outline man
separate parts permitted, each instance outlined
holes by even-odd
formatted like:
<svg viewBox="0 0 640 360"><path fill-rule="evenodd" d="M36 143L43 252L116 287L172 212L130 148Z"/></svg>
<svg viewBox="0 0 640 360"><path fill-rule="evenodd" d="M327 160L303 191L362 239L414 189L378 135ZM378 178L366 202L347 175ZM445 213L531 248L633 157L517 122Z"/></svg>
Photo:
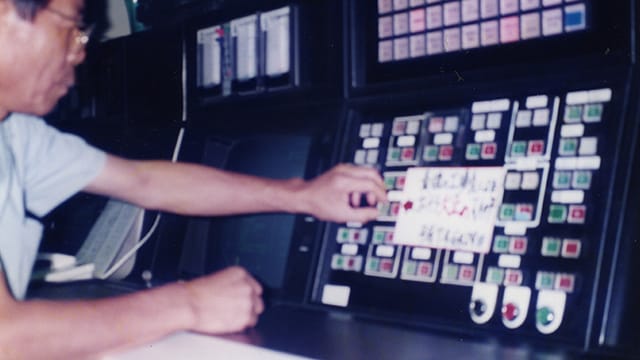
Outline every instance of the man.
<svg viewBox="0 0 640 360"><path fill-rule="evenodd" d="M281 181L234 174L192 164L174 164L162 161L130 161L103 153L75 137L57 132L35 116L47 114L74 82L74 67L84 60L86 39L81 27L83 0L0 0L0 256L3 273L0 277L0 359L82 358L151 341L175 331L186 330L214 334L237 331L253 326L263 309L260 285L242 268L232 268L188 282L176 283L121 297L94 301L57 302L41 301L18 301L23 297L41 233L41 225L33 218L42 216L74 193L81 190L122 199L144 207L185 214L212 215L278 211L309 213L322 220L366 222L377 215L374 203L385 200L384 184L375 171L342 164L311 181L296 179ZM357 208L352 206L363 193L371 207Z"/></svg>

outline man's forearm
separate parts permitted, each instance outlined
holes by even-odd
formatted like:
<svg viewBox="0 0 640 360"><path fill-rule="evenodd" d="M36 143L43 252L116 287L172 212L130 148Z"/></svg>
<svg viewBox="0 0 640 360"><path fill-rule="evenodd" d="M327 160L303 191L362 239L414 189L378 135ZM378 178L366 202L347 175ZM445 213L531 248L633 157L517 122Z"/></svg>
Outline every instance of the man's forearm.
<svg viewBox="0 0 640 360"><path fill-rule="evenodd" d="M165 287L116 298L92 301L57 302L36 300L23 302L17 302L11 299L4 299L0 305L0 359L55 359L88 358L109 350L128 347L152 341L175 331L189 328L194 321L189 306L185 306L187 299L187 293L182 284L173 284Z"/></svg>

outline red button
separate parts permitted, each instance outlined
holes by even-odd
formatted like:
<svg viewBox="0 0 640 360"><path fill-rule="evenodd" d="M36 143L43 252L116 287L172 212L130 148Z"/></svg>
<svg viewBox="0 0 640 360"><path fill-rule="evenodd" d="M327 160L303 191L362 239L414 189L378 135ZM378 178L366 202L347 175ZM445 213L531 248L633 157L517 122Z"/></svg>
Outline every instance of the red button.
<svg viewBox="0 0 640 360"><path fill-rule="evenodd" d="M562 257L569 258L577 258L580 256L581 248L581 241L576 239L564 239L563 242L562 253Z"/></svg>
<svg viewBox="0 0 640 360"><path fill-rule="evenodd" d="M473 280L473 279L475 272L475 268L471 266L462 266L460 270L460 280L467 281Z"/></svg>
<svg viewBox="0 0 640 360"><path fill-rule="evenodd" d="M519 314L519 310L517 306L516 305L512 303L507 303L509 304L504 305L502 309L502 314L505 319L509 321L513 321L518 315Z"/></svg>
<svg viewBox="0 0 640 360"><path fill-rule="evenodd" d="M452 146L448 145L443 145L445 146L440 147L439 154L439 160L445 161L450 160L452 159L453 153L454 151Z"/></svg>
<svg viewBox="0 0 640 360"><path fill-rule="evenodd" d="M531 155L540 155L543 153L544 149L544 142L541 140L533 140L535 141L530 141L528 147L529 145L528 154Z"/></svg>
<svg viewBox="0 0 640 360"><path fill-rule="evenodd" d="M415 149L412 147L408 148L404 148L402 151L401 160L412 160L414 159Z"/></svg>
<svg viewBox="0 0 640 360"><path fill-rule="evenodd" d="M497 145L494 143L483 143L482 146L481 151L481 155L482 159L493 159L496 157L497 149Z"/></svg>
<svg viewBox="0 0 640 360"><path fill-rule="evenodd" d="M581 224L585 223L586 213L586 206L584 205L571 205L569 208L569 212L567 221L570 223Z"/></svg>
<svg viewBox="0 0 640 360"><path fill-rule="evenodd" d="M424 277L431 276L432 268L432 267L431 263L425 262L421 263L420 263L418 270L418 273L422 276L426 276Z"/></svg>

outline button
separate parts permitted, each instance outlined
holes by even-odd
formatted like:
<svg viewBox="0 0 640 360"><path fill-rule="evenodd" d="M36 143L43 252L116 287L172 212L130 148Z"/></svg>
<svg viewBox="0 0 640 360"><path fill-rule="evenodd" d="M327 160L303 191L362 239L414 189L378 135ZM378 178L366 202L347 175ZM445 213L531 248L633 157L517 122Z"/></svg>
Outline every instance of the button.
<svg viewBox="0 0 640 360"><path fill-rule="evenodd" d="M505 178L505 189L508 190L518 190L520 187L522 179L522 174L517 172L508 172Z"/></svg>
<svg viewBox="0 0 640 360"><path fill-rule="evenodd" d="M358 165L364 165L366 161L366 150L358 149L360 150L356 150L354 157L354 163Z"/></svg>
<svg viewBox="0 0 640 360"><path fill-rule="evenodd" d="M452 159L453 154L454 150L453 146L449 145L445 145L440 147L438 158L441 161L448 161Z"/></svg>
<svg viewBox="0 0 640 360"><path fill-rule="evenodd" d="M382 259L380 262L380 271L387 273L391 273L393 270L393 261L389 259Z"/></svg>
<svg viewBox="0 0 640 360"><path fill-rule="evenodd" d="M367 262L367 269L374 272L378 272L380 269L380 260L376 258L369 258Z"/></svg>
<svg viewBox="0 0 640 360"><path fill-rule="evenodd" d="M363 138L367 138L371 136L371 124L361 124L359 131L359 137Z"/></svg>
<svg viewBox="0 0 640 360"><path fill-rule="evenodd" d="M486 118L484 114L474 114L472 117L471 126L471 130L475 131L485 129L485 118Z"/></svg>
<svg viewBox="0 0 640 360"><path fill-rule="evenodd" d="M466 282L470 282L473 281L475 273L475 267L466 265L460 267L459 276L459 280Z"/></svg>
<svg viewBox="0 0 640 360"><path fill-rule="evenodd" d="M578 224L583 224L585 223L586 213L586 206L584 205L570 205L569 208L568 213L569 211L568 216L567 223Z"/></svg>
<svg viewBox="0 0 640 360"><path fill-rule="evenodd" d="M499 219L502 220L513 220L515 215L515 205L511 204L502 204L500 208Z"/></svg>
<svg viewBox="0 0 640 360"><path fill-rule="evenodd" d="M561 273L562 274L558 274L557 273L555 286L556 290L559 290L564 291L570 293L574 291L575 285L575 275L571 274Z"/></svg>
<svg viewBox="0 0 640 360"><path fill-rule="evenodd" d="M578 146L578 140L575 138L564 138L560 140L559 149L559 155L562 156L573 156L576 154Z"/></svg>
<svg viewBox="0 0 640 360"><path fill-rule="evenodd" d="M472 143L468 144L467 145L465 157L468 160L477 160L480 158L481 146L480 144Z"/></svg>
<svg viewBox="0 0 640 360"><path fill-rule="evenodd" d="M551 272L539 271L538 270L536 277L536 289L539 290L547 289L548 290L553 289L555 281L555 274Z"/></svg>
<svg viewBox="0 0 640 360"><path fill-rule="evenodd" d="M406 126L407 122L403 120L396 120L393 125L392 135L403 135L405 134Z"/></svg>
<svg viewBox="0 0 640 360"><path fill-rule="evenodd" d="M533 141L529 141L528 148L528 153L527 151L528 156L541 156L544 152L545 145L543 140L531 140Z"/></svg>
<svg viewBox="0 0 640 360"><path fill-rule="evenodd" d="M405 261L403 265L403 274L406 275L415 276L417 269L417 262L413 261Z"/></svg>
<svg viewBox="0 0 640 360"><path fill-rule="evenodd" d="M418 120L409 120L407 123L407 125L405 130L407 134L414 135L418 134L420 129L420 121Z"/></svg>
<svg viewBox="0 0 640 360"><path fill-rule="evenodd" d="M396 180L395 176L386 174L384 174L384 179L385 189L387 190L391 190L395 189L395 184Z"/></svg>
<svg viewBox="0 0 640 360"><path fill-rule="evenodd" d="M555 318L554 312L548 307L542 307L536 311L536 319L537 323L543 326L546 326L552 323Z"/></svg>
<svg viewBox="0 0 640 360"><path fill-rule="evenodd" d="M517 113L516 118L516 127L530 127L532 122L532 117L533 115L531 111L527 110L522 110Z"/></svg>
<svg viewBox="0 0 640 360"><path fill-rule="evenodd" d="M533 218L534 208L532 204L517 204L516 207L514 219L518 221L531 221Z"/></svg>
<svg viewBox="0 0 640 360"><path fill-rule="evenodd" d="M525 237L513 237L510 242L509 251L510 253L515 254L522 255L526 253L527 249L527 238Z"/></svg>
<svg viewBox="0 0 640 360"><path fill-rule="evenodd" d="M395 186L395 188L399 190L403 190L406 182L406 176L404 175L400 175L396 177Z"/></svg>
<svg viewBox="0 0 640 360"><path fill-rule="evenodd" d="M372 241L373 243L378 244L383 243L385 238L385 231L378 230L374 230Z"/></svg>
<svg viewBox="0 0 640 360"><path fill-rule="evenodd" d="M338 243L343 243L348 242L348 241L350 237L350 232L348 228L339 228L338 230L336 239Z"/></svg>
<svg viewBox="0 0 640 360"><path fill-rule="evenodd" d="M517 269L506 269L504 283L505 286L518 286L522 284L523 278L523 274L521 270Z"/></svg>
<svg viewBox="0 0 640 360"><path fill-rule="evenodd" d="M524 157L526 153L527 149L527 145L526 141L514 141L511 146L511 156L514 157Z"/></svg>
<svg viewBox="0 0 640 360"><path fill-rule="evenodd" d="M536 126L547 126L549 123L549 109L544 108L546 109L538 109L534 111L533 121L533 125Z"/></svg>
<svg viewBox="0 0 640 360"><path fill-rule="evenodd" d="M414 160L415 150L413 147L408 147L410 148L406 148L402 149L402 153L401 158L402 161L407 161Z"/></svg>
<svg viewBox="0 0 640 360"><path fill-rule="evenodd" d="M497 154L497 144L495 143L483 143L481 149L481 158L487 160L491 159L495 159Z"/></svg>
<svg viewBox="0 0 640 360"><path fill-rule="evenodd" d="M569 189L571 182L572 177L571 172L565 171L557 171L554 173L553 182L553 188L556 189Z"/></svg>
<svg viewBox="0 0 640 360"><path fill-rule="evenodd" d="M376 137L382 137L384 129L384 124L382 123L373 123L371 127L371 136Z"/></svg>
<svg viewBox="0 0 640 360"><path fill-rule="evenodd" d="M582 114L582 106L580 105L576 105L572 106L568 106L565 108L564 121L567 123L576 123L581 122Z"/></svg>
<svg viewBox="0 0 640 360"><path fill-rule="evenodd" d="M491 113L488 115L487 122L487 128L490 129L499 129L501 126L502 117L502 113Z"/></svg>
<svg viewBox="0 0 640 360"><path fill-rule="evenodd" d="M469 307L470 313L476 316L481 316L487 312L487 305L481 300L476 299L476 300L470 302Z"/></svg>
<svg viewBox="0 0 640 360"><path fill-rule="evenodd" d="M443 279L446 281L452 281L457 279L459 266L454 264L447 264L444 269L443 275Z"/></svg>
<svg viewBox="0 0 640 360"><path fill-rule="evenodd" d="M486 280L489 283L498 284L502 284L504 280L504 273L505 273L504 269L496 267L489 267L487 271Z"/></svg>
<svg viewBox="0 0 640 360"><path fill-rule="evenodd" d="M444 119L441 117L434 117L429 120L428 132L433 133L439 133L443 131L444 127Z"/></svg>
<svg viewBox="0 0 640 360"><path fill-rule="evenodd" d="M401 206L399 202L392 202L390 205L390 215L395 216L396 216L399 214L400 206Z"/></svg>
<svg viewBox="0 0 640 360"><path fill-rule="evenodd" d="M564 223L567 219L567 207L563 205L556 204L552 204L551 206L550 204L550 209L548 218L548 222L551 223Z"/></svg>
<svg viewBox="0 0 640 360"><path fill-rule="evenodd" d="M343 270L345 261L343 256L339 254L334 254L332 257L331 268L334 270Z"/></svg>
<svg viewBox="0 0 640 360"><path fill-rule="evenodd" d="M603 104L589 104L585 106L585 110L583 118L584 123L589 123L600 122L602 119L603 108Z"/></svg>
<svg viewBox="0 0 640 360"><path fill-rule="evenodd" d="M538 189L539 183L539 179L540 177L538 173L534 171L530 171L532 172L527 172L523 173L522 188L524 190L534 190Z"/></svg>
<svg viewBox="0 0 640 360"><path fill-rule="evenodd" d="M429 262L420 262L418 266L417 274L422 277L429 277L432 275L433 265Z"/></svg>
<svg viewBox="0 0 640 360"><path fill-rule="evenodd" d="M508 237L503 235L496 235L494 241L493 248L493 252L496 253L505 253L508 251L510 242Z"/></svg>
<svg viewBox="0 0 640 360"><path fill-rule="evenodd" d="M560 255L561 249L561 239L557 238L549 237L543 237L542 244L541 255L547 257L556 257Z"/></svg>
<svg viewBox="0 0 640 360"><path fill-rule="evenodd" d="M572 187L576 189L588 190L591 187L592 175L591 171L574 171L573 176Z"/></svg>
<svg viewBox="0 0 640 360"><path fill-rule="evenodd" d="M444 131L449 132L455 132L458 130L459 122L459 118L456 116L447 116L445 119L444 127Z"/></svg>
<svg viewBox="0 0 640 360"><path fill-rule="evenodd" d="M399 161L401 156L401 150L398 148L391 148L388 153L387 156L387 161Z"/></svg>
<svg viewBox="0 0 640 360"><path fill-rule="evenodd" d="M366 164L377 164L378 162L379 151L376 149L371 149L373 150L368 150L366 154Z"/></svg>
<svg viewBox="0 0 640 360"><path fill-rule="evenodd" d="M596 137L583 137L580 142L580 144L578 154L581 155L596 155L597 153L598 138Z"/></svg>
<svg viewBox="0 0 640 360"><path fill-rule="evenodd" d="M561 255L565 258L579 258L581 251L581 241L578 239L564 239L562 245L562 250Z"/></svg>
<svg viewBox="0 0 640 360"><path fill-rule="evenodd" d="M426 146L424 147L423 156L423 160L428 161L435 161L438 159L438 155L439 151L437 146Z"/></svg>
<svg viewBox="0 0 640 360"><path fill-rule="evenodd" d="M502 317L508 321L512 321L516 319L516 318L519 314L519 310L517 306L513 303L508 303L503 306L502 311Z"/></svg>

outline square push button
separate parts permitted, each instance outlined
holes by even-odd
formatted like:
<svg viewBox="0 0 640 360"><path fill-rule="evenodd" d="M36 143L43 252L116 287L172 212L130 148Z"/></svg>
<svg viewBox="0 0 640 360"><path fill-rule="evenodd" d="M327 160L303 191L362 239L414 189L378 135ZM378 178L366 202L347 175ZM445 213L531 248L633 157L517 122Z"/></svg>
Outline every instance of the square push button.
<svg viewBox="0 0 640 360"><path fill-rule="evenodd" d="M588 104L590 105L586 105L583 119L585 123L591 123L600 122L602 119L603 108L603 104Z"/></svg>
<svg viewBox="0 0 640 360"><path fill-rule="evenodd" d="M430 262L420 262L418 266L417 273L419 276L424 277L430 277L432 276L433 266Z"/></svg>
<svg viewBox="0 0 640 360"><path fill-rule="evenodd" d="M510 242L509 252L513 254L522 255L526 254L527 248L527 238L525 237L513 237Z"/></svg>
<svg viewBox="0 0 640 360"><path fill-rule="evenodd" d="M529 142L528 147L528 156L541 156L544 152L545 145L543 140L533 140Z"/></svg>
<svg viewBox="0 0 640 360"><path fill-rule="evenodd" d="M572 187L576 189L586 190L590 189L592 180L592 173L589 171L577 171L573 173L573 176Z"/></svg>
<svg viewBox="0 0 640 360"><path fill-rule="evenodd" d="M556 291L557 290L563 291L569 293L570 293L574 291L575 285L575 275L571 274L570 274L561 273L556 275L555 284Z"/></svg>
<svg viewBox="0 0 640 360"><path fill-rule="evenodd" d="M497 144L495 143L483 143L481 149L481 158L486 160L495 159L497 154Z"/></svg>
<svg viewBox="0 0 640 360"><path fill-rule="evenodd" d="M554 173L553 182L553 188L556 189L567 189L570 187L571 183L571 172L563 171L558 171Z"/></svg>
<svg viewBox="0 0 640 360"><path fill-rule="evenodd" d="M547 237L543 237L542 244L541 255L547 257L559 257L561 250L561 241L559 238Z"/></svg>
<svg viewBox="0 0 640 360"><path fill-rule="evenodd" d="M570 223L575 224L583 224L585 223L586 213L586 206L584 205L570 205L569 208L568 217L567 221Z"/></svg>
<svg viewBox="0 0 640 360"><path fill-rule="evenodd" d="M511 204L504 204L500 206L499 219L502 220L513 220L515 215L515 205Z"/></svg>
<svg viewBox="0 0 640 360"><path fill-rule="evenodd" d="M514 157L524 157L526 153L527 149L527 145L526 141L514 141L511 146L511 156Z"/></svg>
<svg viewBox="0 0 640 360"><path fill-rule="evenodd" d="M467 144L467 145L465 157L467 160L477 160L480 158L481 146L480 144L474 143Z"/></svg>
<svg viewBox="0 0 640 360"><path fill-rule="evenodd" d="M505 178L505 182L504 186L506 190L516 190L520 189L521 184L522 180L522 174L518 172L508 172Z"/></svg>
<svg viewBox="0 0 640 360"><path fill-rule="evenodd" d="M458 280L465 282L472 282L474 278L475 274L475 267L473 266L464 265L460 267L459 276Z"/></svg>
<svg viewBox="0 0 640 360"><path fill-rule="evenodd" d="M560 140L559 147L559 155L562 156L573 156L577 153L578 145L578 139L576 138L564 138Z"/></svg>
<svg viewBox="0 0 640 360"><path fill-rule="evenodd" d="M409 161L414 160L415 150L413 147L410 147L402 149L401 158L402 161Z"/></svg>
<svg viewBox="0 0 640 360"><path fill-rule="evenodd" d="M544 290L542 289L548 290L553 289L555 282L555 274L551 272L542 271L538 271L536 277L536 285L535 285L537 290Z"/></svg>
<svg viewBox="0 0 640 360"><path fill-rule="evenodd" d="M493 250L494 253L505 253L509 250L509 246L510 242L508 237L503 235L496 235L494 239Z"/></svg>
<svg viewBox="0 0 640 360"><path fill-rule="evenodd" d="M401 156L401 149L397 148L391 148L388 150L387 157L387 161L399 161Z"/></svg>
<svg viewBox="0 0 640 360"><path fill-rule="evenodd" d="M434 117L429 120L428 131L431 133L439 133L443 131L444 127L444 119L441 117Z"/></svg>
<svg viewBox="0 0 640 360"><path fill-rule="evenodd" d="M530 221L533 219L534 207L532 204L517 204L514 218L518 221Z"/></svg>
<svg viewBox="0 0 640 360"><path fill-rule="evenodd" d="M504 281L505 270L501 268L495 267L489 267L487 271L486 277L486 281L489 283L496 284L502 284Z"/></svg>
<svg viewBox="0 0 640 360"><path fill-rule="evenodd" d="M523 280L523 274L521 270L519 269L506 269L504 283L505 286L518 286L522 284Z"/></svg>
<svg viewBox="0 0 640 360"><path fill-rule="evenodd" d="M581 252L581 241L578 239L564 239L562 245L562 250L561 254L563 258L574 258L574 259L579 257Z"/></svg>
<svg viewBox="0 0 640 360"><path fill-rule="evenodd" d="M565 205L555 204L550 205L550 206L548 218L548 222L553 224L564 223L567 219L567 212L568 214L567 208Z"/></svg>
<svg viewBox="0 0 640 360"><path fill-rule="evenodd" d="M439 151L437 146L429 145L428 145L424 147L423 156L423 160L428 161L436 161L438 158L438 153Z"/></svg>
<svg viewBox="0 0 640 360"><path fill-rule="evenodd" d="M564 121L567 123L577 123L581 122L582 114L582 106L578 105L574 105L576 106L567 106L565 109L564 117Z"/></svg>
<svg viewBox="0 0 640 360"><path fill-rule="evenodd" d="M444 145L440 147L439 152L438 159L441 161L449 161L452 159L454 150L453 146L449 145Z"/></svg>

